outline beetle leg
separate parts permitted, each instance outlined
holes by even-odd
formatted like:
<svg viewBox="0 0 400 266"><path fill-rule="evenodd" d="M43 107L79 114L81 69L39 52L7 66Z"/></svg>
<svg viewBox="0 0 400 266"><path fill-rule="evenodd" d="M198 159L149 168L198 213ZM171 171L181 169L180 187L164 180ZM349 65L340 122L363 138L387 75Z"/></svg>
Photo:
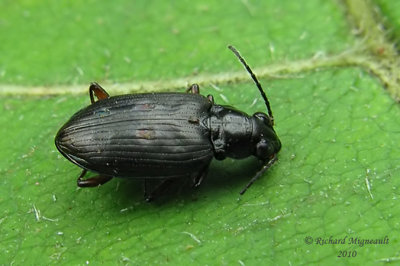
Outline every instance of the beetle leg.
<svg viewBox="0 0 400 266"><path fill-rule="evenodd" d="M144 179L143 181L144 193L144 197L147 202L151 201L151 199L148 199L148 197L149 193L148 193L150 186L149 181L148 179Z"/></svg>
<svg viewBox="0 0 400 266"><path fill-rule="evenodd" d="M90 84L89 91L90 99L92 104L95 102L93 94L96 96L98 101L109 98L109 95L98 83L94 82Z"/></svg>
<svg viewBox="0 0 400 266"><path fill-rule="evenodd" d="M145 179L144 182L145 191L144 196L146 201L149 202L151 201L158 196L163 194L170 186L173 182L173 180L171 179L167 179L161 180L154 188L153 186L150 193L148 193L148 191L150 187L150 180Z"/></svg>
<svg viewBox="0 0 400 266"><path fill-rule="evenodd" d="M99 175L91 178L85 179L82 178L86 175L87 171L85 168L80 175L77 180L77 183L78 187L96 187L100 185L102 185L109 181L114 177L111 176L103 176Z"/></svg>
<svg viewBox="0 0 400 266"><path fill-rule="evenodd" d="M213 104L214 104L214 99L213 95L207 95L208 100Z"/></svg>
<svg viewBox="0 0 400 266"><path fill-rule="evenodd" d="M189 93L196 94L200 94L200 92L199 85L197 84L192 84L187 90L186 92Z"/></svg>
<svg viewBox="0 0 400 266"><path fill-rule="evenodd" d="M200 185L204 179L207 175L208 171L208 165L205 169L200 172L199 173L198 175L193 178L193 187L197 187L200 186Z"/></svg>

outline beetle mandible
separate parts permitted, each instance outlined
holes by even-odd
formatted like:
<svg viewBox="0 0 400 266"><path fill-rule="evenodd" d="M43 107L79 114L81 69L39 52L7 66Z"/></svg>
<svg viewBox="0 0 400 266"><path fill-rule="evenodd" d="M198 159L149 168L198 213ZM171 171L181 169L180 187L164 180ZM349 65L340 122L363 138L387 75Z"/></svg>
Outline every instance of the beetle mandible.
<svg viewBox="0 0 400 266"><path fill-rule="evenodd" d="M141 178L145 181L159 180L161 185L175 178L191 178L195 187L200 185L206 174L213 156L220 161L228 157L238 159L254 156L263 162L263 166L240 192L242 195L277 159L277 154L281 148L281 143L274 129L274 120L269 101L255 75L238 51L232 46L228 46L244 66L257 86L266 105L268 113L256 112L251 116L230 106L215 104L212 95L204 96L199 93L199 86L195 84L191 85L186 93L151 93L122 95L111 97L98 83L92 83L89 88L91 104L74 114L57 133L54 144L63 156L83 169L77 180L78 187L93 187L106 183L114 177L133 178ZM98 176L86 179L83 178L88 171L97 172ZM148 200L152 198L154 192L147 196Z"/></svg>

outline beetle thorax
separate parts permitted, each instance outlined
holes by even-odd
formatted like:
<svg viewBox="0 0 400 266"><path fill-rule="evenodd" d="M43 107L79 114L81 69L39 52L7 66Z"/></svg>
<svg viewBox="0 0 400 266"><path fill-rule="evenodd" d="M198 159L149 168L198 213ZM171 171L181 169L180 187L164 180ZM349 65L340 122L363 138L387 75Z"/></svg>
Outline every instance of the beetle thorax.
<svg viewBox="0 0 400 266"><path fill-rule="evenodd" d="M211 115L209 119L209 126L211 133L211 140L214 147L215 159L222 160L227 157L236 158L236 159L245 158L252 155L252 148L251 141L253 126L250 117L245 113L237 110L231 107L214 105L211 111Z"/></svg>

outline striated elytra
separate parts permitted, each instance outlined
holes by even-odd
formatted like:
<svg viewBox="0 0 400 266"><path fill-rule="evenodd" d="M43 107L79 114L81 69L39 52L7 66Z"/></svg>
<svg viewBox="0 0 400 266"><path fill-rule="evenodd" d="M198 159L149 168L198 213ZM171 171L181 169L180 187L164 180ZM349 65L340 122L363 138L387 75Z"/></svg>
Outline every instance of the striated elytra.
<svg viewBox="0 0 400 266"><path fill-rule="evenodd" d="M62 155L83 169L77 181L79 187L94 187L105 183L114 177L129 178L140 178L145 180L145 189L147 181L158 180L158 186L149 193L145 192L148 201L176 178L190 178L195 186L199 185L207 173L211 161L214 157L220 161L228 157L238 159L254 156L263 162L263 166L239 194L243 194L277 159L277 155L282 145L273 127L274 121L269 102L259 82L247 64L234 47L229 46L248 71L256 84L265 102L268 113L257 112L251 116L232 107L215 104L212 95L204 96L199 93L199 86L195 83L184 93L157 93L131 94L111 97L98 83L91 83L89 90L91 104L74 114L56 134L55 145ZM88 170L99 174L95 177L83 179Z"/></svg>

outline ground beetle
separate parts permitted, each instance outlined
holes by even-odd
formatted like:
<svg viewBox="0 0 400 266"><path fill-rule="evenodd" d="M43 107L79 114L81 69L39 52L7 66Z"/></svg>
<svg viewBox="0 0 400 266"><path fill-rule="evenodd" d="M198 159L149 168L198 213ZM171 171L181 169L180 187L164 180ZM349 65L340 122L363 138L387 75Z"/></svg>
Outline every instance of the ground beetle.
<svg viewBox="0 0 400 266"><path fill-rule="evenodd" d="M89 90L91 105L77 112L58 132L55 139L55 145L62 155L83 169L77 181L78 187L94 187L105 183L114 177L141 178L145 180L145 193L150 200L157 190L175 178L190 178L195 186L199 186L206 174L213 156L220 161L228 157L239 159L253 155L263 162L263 166L239 194L243 194L277 159L281 144L273 128L274 121L269 102L255 75L236 49L229 46L249 73L257 86L266 105L268 114L257 112L251 116L230 106L216 105L211 94L206 97L199 94L199 86L194 84L184 93L157 93L131 94L112 97L97 83L91 83ZM150 194L146 193L146 183L156 179L160 183ZM88 170L100 174L94 178L82 179Z"/></svg>

